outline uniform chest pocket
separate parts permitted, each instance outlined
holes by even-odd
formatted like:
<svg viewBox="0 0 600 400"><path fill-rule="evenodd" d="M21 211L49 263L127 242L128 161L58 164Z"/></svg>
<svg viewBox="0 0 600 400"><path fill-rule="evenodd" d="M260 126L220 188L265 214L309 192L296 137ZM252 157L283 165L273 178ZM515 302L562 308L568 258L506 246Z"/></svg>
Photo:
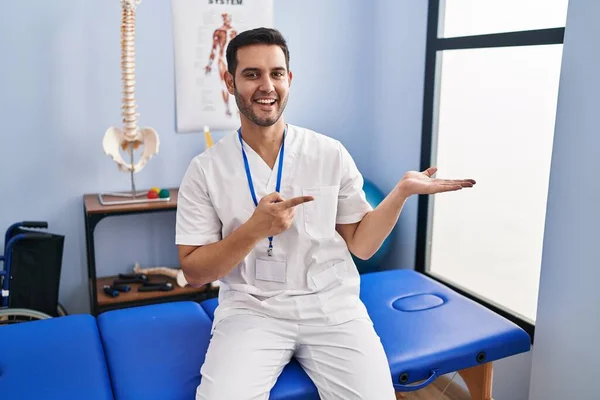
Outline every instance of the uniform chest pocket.
<svg viewBox="0 0 600 400"><path fill-rule="evenodd" d="M306 233L311 237L315 239L324 239L333 237L335 230L339 186L323 186L325 187L305 188L302 191L303 195L313 197L314 201L308 202L303 204L304 218L304 228Z"/></svg>

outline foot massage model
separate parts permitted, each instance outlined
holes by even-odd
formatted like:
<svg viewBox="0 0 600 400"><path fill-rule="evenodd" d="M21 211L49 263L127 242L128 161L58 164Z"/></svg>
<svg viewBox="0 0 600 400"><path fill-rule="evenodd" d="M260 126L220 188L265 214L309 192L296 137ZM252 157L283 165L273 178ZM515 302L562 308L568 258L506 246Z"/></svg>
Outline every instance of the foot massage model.
<svg viewBox="0 0 600 400"><path fill-rule="evenodd" d="M228 91L235 99L240 112L241 128L224 137L191 161L180 185L176 224L176 241L184 277L193 287L220 280L219 305L215 311L210 344L201 371L201 382L196 391L196 400L266 399L283 368L294 357L314 382L322 399L364 399L395 400L394 389L386 355L359 294L360 277L350 254L365 260L377 251L396 223L405 202L412 195L428 195L473 187L473 179L452 180L433 178L436 168L407 172L382 202L374 210L367 201L363 189L363 178L349 153L339 141L308 129L286 123L282 115L287 103L292 78L286 41L277 30L261 28L239 33L229 43L226 53L228 71L225 76Z"/></svg>
<svg viewBox="0 0 600 400"><path fill-rule="evenodd" d="M133 270L135 274L149 275L166 276L174 279L179 287L183 288L189 285L183 273L182 269L178 268L162 266L154 267L141 267L139 263L135 263ZM219 287L219 281L210 282L211 288Z"/></svg>

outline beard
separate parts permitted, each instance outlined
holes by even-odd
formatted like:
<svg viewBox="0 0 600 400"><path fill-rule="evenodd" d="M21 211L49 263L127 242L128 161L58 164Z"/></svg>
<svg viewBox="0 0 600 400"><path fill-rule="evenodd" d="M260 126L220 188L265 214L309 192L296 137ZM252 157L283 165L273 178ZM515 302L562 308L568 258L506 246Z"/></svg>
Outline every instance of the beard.
<svg viewBox="0 0 600 400"><path fill-rule="evenodd" d="M288 96L282 99L280 97L275 103L275 110L274 115L266 117L260 117L254 112L253 107L255 103L251 100L247 101L242 97L236 89L234 89L234 95L237 106L241 114L258 126L266 127L271 126L277 122L281 116L287 104Z"/></svg>

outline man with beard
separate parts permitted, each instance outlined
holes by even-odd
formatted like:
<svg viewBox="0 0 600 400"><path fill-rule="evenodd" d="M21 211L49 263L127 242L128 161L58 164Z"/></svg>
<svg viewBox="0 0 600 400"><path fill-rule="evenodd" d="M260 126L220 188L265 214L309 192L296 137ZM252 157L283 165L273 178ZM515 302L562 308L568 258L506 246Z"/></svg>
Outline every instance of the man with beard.
<svg viewBox="0 0 600 400"><path fill-rule="evenodd" d="M473 186L474 180L444 180L431 178L435 168L420 172L408 171L385 199L373 210L362 191L363 179L352 158L340 142L311 130L285 123L283 115L293 75L289 68L289 51L285 40L277 30L262 28L240 33L229 44L226 55L228 64L226 83L240 110L241 127L192 160L180 186L177 213L176 238L182 270L192 286L220 280L219 305L215 312L211 340L201 372L202 377L195 399L218 400L266 399L283 368L294 357L314 382L322 399L363 399L394 400L395 396L386 356L365 307L359 297L359 276L351 254L366 260L376 252L396 223L404 203L410 195L439 193Z"/></svg>

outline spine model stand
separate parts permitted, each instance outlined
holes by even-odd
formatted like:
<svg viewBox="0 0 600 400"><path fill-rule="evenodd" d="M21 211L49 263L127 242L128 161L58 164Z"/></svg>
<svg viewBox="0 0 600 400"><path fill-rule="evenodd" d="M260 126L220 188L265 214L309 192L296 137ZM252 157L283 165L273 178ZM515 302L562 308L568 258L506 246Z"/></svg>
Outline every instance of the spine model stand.
<svg viewBox="0 0 600 400"><path fill-rule="evenodd" d="M123 129L116 127L110 127L105 133L103 140L103 151L116 162L120 171L131 173L131 197L136 197L134 174L141 171L150 158L158 153L159 147L159 138L157 133L153 128L145 127L139 129L137 107L135 97L135 43L136 9L141 0L120 0L122 9L121 28L121 64L123 88L122 108L123 124ZM138 150L143 145L143 151L138 161L134 163L134 150ZM124 161L120 150L127 151L129 158L129 162Z"/></svg>

